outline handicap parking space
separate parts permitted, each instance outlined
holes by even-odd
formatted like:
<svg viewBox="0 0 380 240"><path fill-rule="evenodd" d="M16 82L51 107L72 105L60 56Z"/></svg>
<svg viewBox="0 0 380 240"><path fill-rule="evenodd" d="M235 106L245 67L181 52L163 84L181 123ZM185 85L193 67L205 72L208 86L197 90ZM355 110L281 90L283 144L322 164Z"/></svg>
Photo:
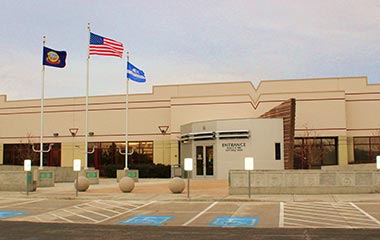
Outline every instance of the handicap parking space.
<svg viewBox="0 0 380 240"><path fill-rule="evenodd" d="M276 227L310 227L329 228L333 227L348 228L380 228L380 203L374 202L365 203L339 202L261 202L247 201L243 202L213 201L188 201L126 200L112 200L108 199L90 200L76 200L21 198L17 199L7 198L0 198L0 221L20 221L43 222L70 223L106 224L129 225L143 225L158 226L237 227L265 228Z"/></svg>
<svg viewBox="0 0 380 240"><path fill-rule="evenodd" d="M161 226L165 223L169 221L175 217L173 216L148 216L144 215L146 216L136 216L128 219L119 223L119 224L126 225L140 225L157 226Z"/></svg>
<svg viewBox="0 0 380 240"><path fill-rule="evenodd" d="M4 221L20 221L43 222L68 223L111 224L134 225L173 226L203 226L226 227L266 227L270 226L274 227L278 226L278 203L232 202L181 201L140 201L118 200L62 200L40 199L20 199L16 201L3 201L2 205L8 208L2 208L0 204L0 210L9 211L9 213L4 213ZM25 214L11 214L11 212L22 212Z"/></svg>
<svg viewBox="0 0 380 240"><path fill-rule="evenodd" d="M209 222L209 226L224 227L255 227L259 220L259 218L257 217L217 217L213 219L213 220L210 224Z"/></svg>
<svg viewBox="0 0 380 240"><path fill-rule="evenodd" d="M259 226L264 227L268 226L277 227L278 223L279 203L274 203L270 204L264 203L234 202L156 202L146 207L141 208L126 215L119 216L117 219L113 219L106 223L115 224L133 224L144 225L167 226L203 226L226 227L257 227ZM274 218L268 218L261 214L274 216Z"/></svg>
<svg viewBox="0 0 380 240"><path fill-rule="evenodd" d="M39 214L32 215L18 219L21 221L44 222L74 223L85 223L94 224L105 223L110 220L122 215L128 215L128 213L148 205L154 202L136 202L105 200L96 200L92 201L86 201L80 204L75 205L71 205L66 207L44 212Z"/></svg>
<svg viewBox="0 0 380 240"><path fill-rule="evenodd" d="M53 211L57 209L70 207L71 206L77 205L83 202L79 200L56 200L46 199L24 198L0 198L0 211L20 212L24 212L26 214L17 214L12 216L8 218L4 218L4 220L9 221L21 221L31 216L42 214L46 212Z"/></svg>
<svg viewBox="0 0 380 240"><path fill-rule="evenodd" d="M13 217L23 215L28 213L26 212L14 211L0 210L0 219L4 219Z"/></svg>

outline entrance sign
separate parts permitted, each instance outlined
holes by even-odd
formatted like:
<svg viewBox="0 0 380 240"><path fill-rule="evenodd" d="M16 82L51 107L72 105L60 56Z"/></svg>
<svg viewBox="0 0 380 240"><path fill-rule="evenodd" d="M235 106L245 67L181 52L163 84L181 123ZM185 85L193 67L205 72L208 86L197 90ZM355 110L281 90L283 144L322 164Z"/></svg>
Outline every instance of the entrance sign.
<svg viewBox="0 0 380 240"><path fill-rule="evenodd" d="M245 142L241 142L239 143L222 143L221 145L225 152L239 152L243 151L246 147L246 143Z"/></svg>

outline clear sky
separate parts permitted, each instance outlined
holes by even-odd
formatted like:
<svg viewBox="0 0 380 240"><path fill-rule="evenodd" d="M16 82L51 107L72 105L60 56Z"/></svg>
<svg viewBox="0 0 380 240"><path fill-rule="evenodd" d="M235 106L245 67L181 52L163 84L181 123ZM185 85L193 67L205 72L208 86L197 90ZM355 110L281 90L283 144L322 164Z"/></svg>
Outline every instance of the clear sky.
<svg viewBox="0 0 380 240"><path fill-rule="evenodd" d="M153 85L179 84L230 81L252 81L256 87L261 80L359 76L368 76L369 83L380 83L380 0L193 0L189 1L167 0L64 0L60 1L42 0L1 0L0 15L0 94L6 94L9 100L41 98L42 36L47 35L47 46L57 50L64 50L68 51L67 66L63 69L46 67L45 82L45 98L85 96L86 68L86 60L88 45L87 23L91 22L91 29L94 33L120 41L131 54L131 62L146 72L147 84L130 82L130 93L151 92ZM91 56L90 65L90 95L125 94L125 58Z"/></svg>

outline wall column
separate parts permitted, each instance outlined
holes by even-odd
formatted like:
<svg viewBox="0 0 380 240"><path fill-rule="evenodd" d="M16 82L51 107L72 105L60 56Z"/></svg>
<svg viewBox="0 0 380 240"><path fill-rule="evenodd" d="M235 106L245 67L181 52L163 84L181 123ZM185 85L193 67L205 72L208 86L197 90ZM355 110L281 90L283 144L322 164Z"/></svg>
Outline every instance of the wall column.
<svg viewBox="0 0 380 240"><path fill-rule="evenodd" d="M348 141L347 136L339 136L338 139L338 165L348 165Z"/></svg>

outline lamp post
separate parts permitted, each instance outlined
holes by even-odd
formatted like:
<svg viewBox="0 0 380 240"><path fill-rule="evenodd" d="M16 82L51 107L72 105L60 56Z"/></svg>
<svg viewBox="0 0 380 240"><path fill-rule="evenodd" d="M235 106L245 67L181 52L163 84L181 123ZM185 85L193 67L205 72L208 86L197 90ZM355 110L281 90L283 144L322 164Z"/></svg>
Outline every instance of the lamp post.
<svg viewBox="0 0 380 240"><path fill-rule="evenodd" d="M248 172L248 193L250 199L251 197L251 171L254 170L254 158L252 157L246 157L245 160L245 170L249 171Z"/></svg>

